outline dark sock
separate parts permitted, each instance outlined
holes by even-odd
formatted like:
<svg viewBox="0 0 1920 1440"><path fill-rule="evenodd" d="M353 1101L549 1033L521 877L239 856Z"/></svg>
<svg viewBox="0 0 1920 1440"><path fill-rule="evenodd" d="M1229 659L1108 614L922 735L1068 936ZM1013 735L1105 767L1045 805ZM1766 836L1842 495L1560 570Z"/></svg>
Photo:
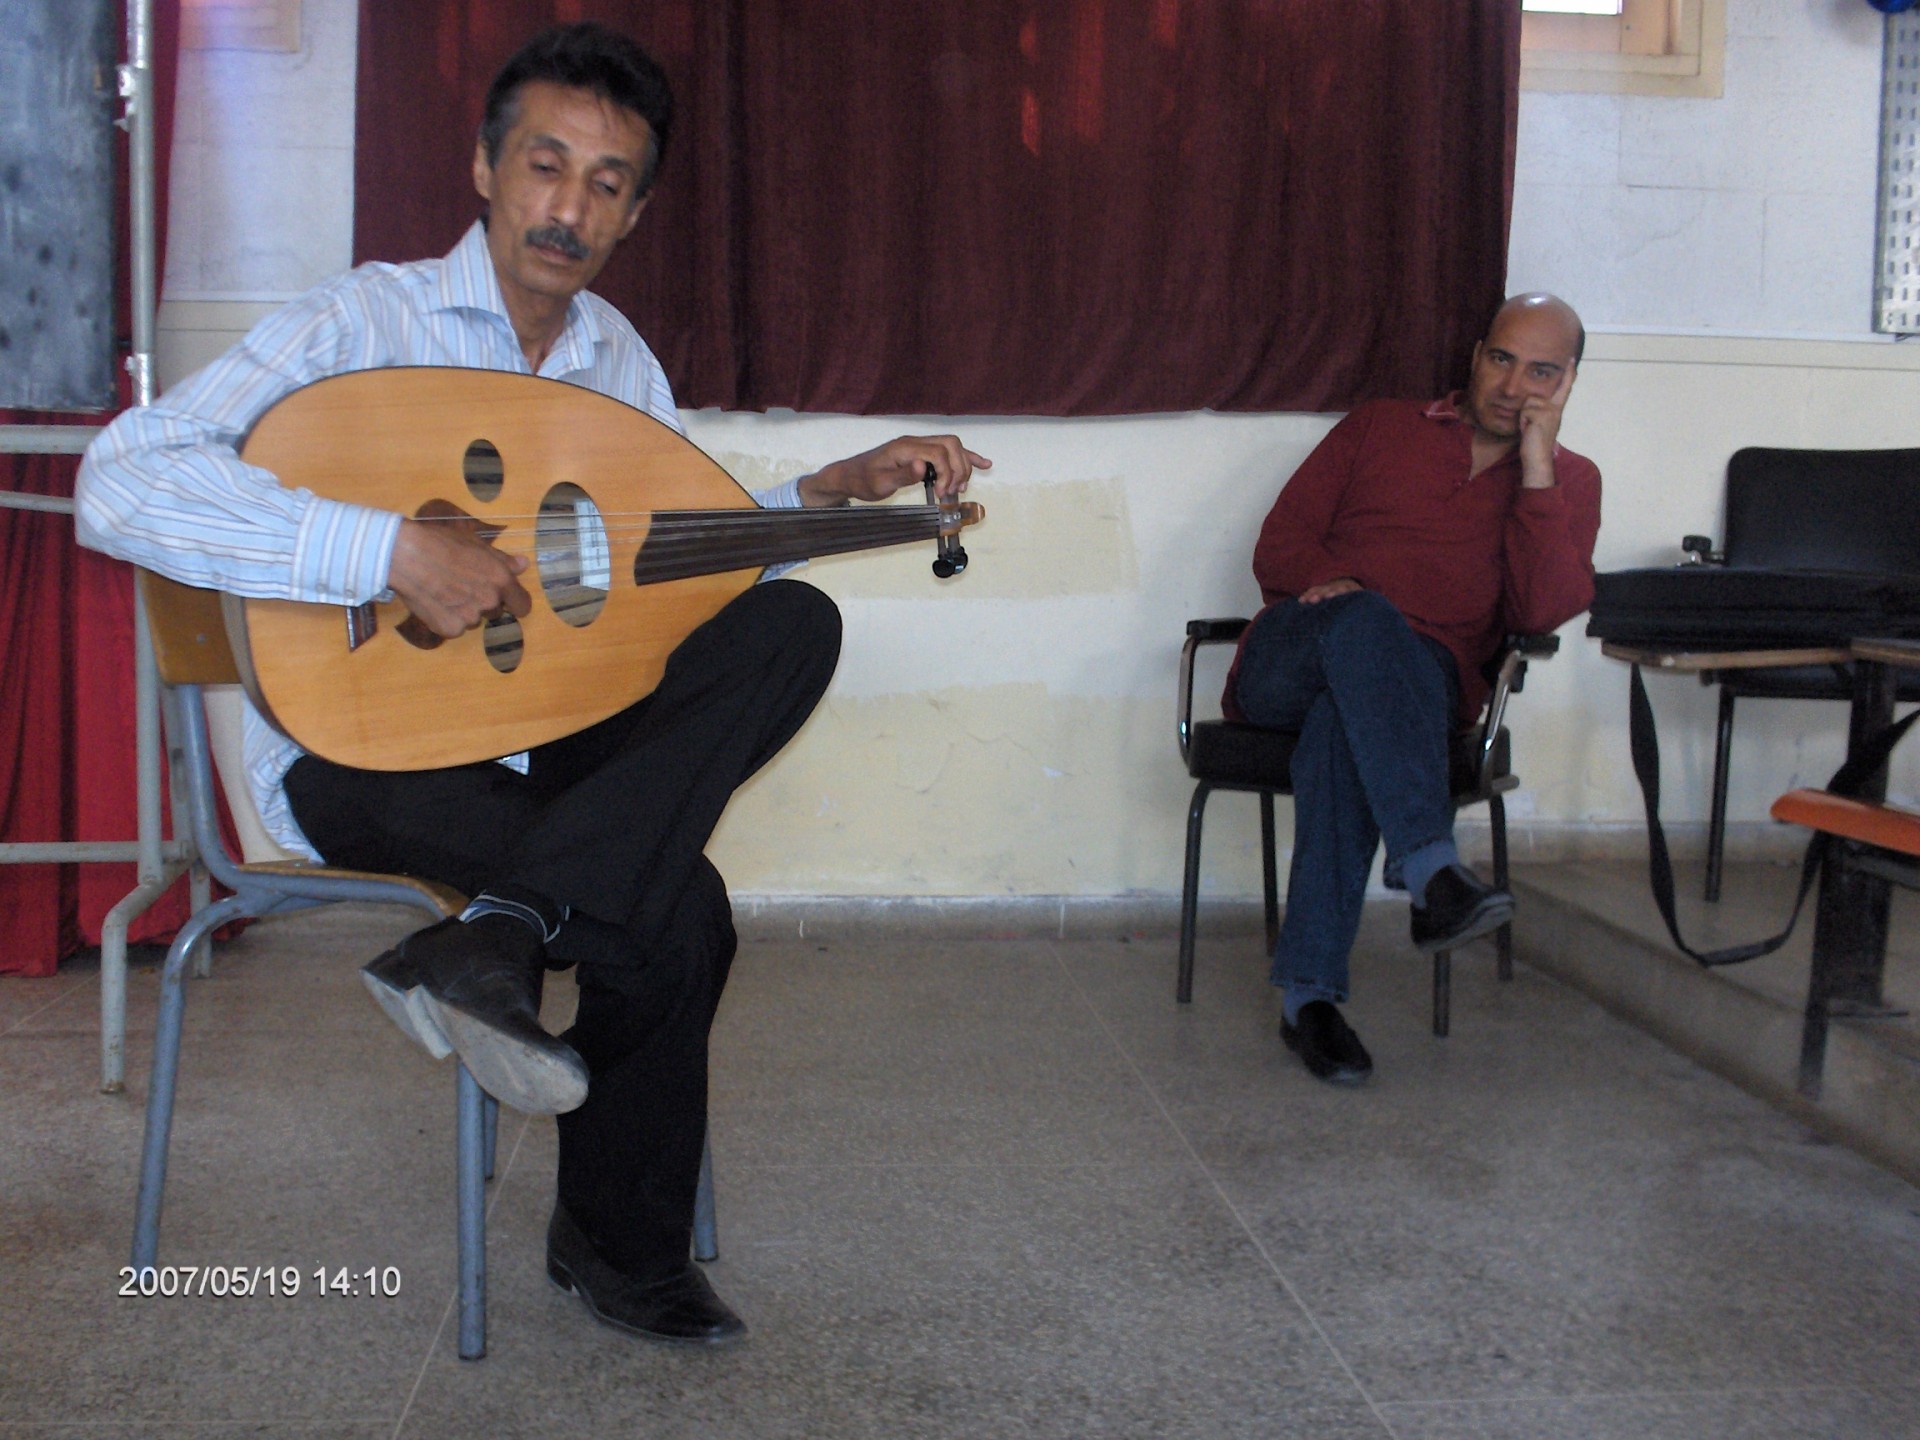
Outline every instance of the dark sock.
<svg viewBox="0 0 1920 1440"><path fill-rule="evenodd" d="M544 944L553 943L566 917L566 910L533 891L510 885L494 885L475 895L458 917L462 922L472 923L491 916L504 917L532 929Z"/></svg>

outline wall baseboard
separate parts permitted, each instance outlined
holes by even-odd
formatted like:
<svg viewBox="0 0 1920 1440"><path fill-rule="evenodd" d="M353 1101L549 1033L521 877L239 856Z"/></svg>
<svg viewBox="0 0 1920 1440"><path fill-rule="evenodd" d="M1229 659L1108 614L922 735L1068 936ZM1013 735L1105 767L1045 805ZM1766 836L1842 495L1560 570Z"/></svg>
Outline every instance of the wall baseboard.
<svg viewBox="0 0 1920 1440"><path fill-rule="evenodd" d="M823 942L857 937L863 942L875 939L1130 939L1173 937L1179 928L1178 894L1138 894L1115 896L827 896L735 894L733 898L734 922L742 940L809 940ZM1256 897L1203 897L1199 909L1199 926L1204 934L1257 934L1262 928L1261 901Z"/></svg>
<svg viewBox="0 0 1920 1440"><path fill-rule="evenodd" d="M1644 821L1538 821L1508 817L1509 854L1513 864L1563 863L1605 860L1646 860L1647 834ZM1809 838L1805 831L1770 821L1728 823L1724 854L1729 862L1753 861L1775 863L1797 860ZM1707 850L1708 824L1703 821L1675 821L1664 826L1670 852L1676 861L1704 860ZM1490 829L1484 820L1466 814L1457 824L1456 832L1463 853L1472 861L1486 863L1491 853Z"/></svg>

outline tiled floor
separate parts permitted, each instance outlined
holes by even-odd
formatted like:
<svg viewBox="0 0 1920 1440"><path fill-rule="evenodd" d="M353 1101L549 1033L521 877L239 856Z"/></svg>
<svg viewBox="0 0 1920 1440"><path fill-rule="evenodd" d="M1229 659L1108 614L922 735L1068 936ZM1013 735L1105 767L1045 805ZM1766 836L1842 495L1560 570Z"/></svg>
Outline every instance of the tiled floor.
<svg viewBox="0 0 1920 1440"><path fill-rule="evenodd" d="M492 1188L490 1356L474 1365L453 1356L452 1074L411 1051L361 993L353 971L409 918L344 908L262 924L221 952L213 979L194 983L161 1259L174 1264L298 1267L297 1297L121 1299L155 976L135 975L130 1094L97 1094L94 974L0 984L0 1436L597 1437L1396 1437L1400 1439L1920 1437L1920 1192L1829 1144L1530 970L1499 988L1483 946L1457 956L1453 1038L1427 1034L1426 972L1392 907L1368 918L1351 1012L1380 1069L1358 1093L1317 1085L1282 1050L1255 940L1203 939L1194 1005L1174 1006L1170 941L754 942L744 947L718 1027L714 1131L723 1248L713 1279L754 1328L746 1346L711 1354L654 1347L600 1328L545 1280L540 1258L554 1152L553 1123L503 1114L501 1171ZM320 1297L316 1267L398 1267L398 1297Z"/></svg>

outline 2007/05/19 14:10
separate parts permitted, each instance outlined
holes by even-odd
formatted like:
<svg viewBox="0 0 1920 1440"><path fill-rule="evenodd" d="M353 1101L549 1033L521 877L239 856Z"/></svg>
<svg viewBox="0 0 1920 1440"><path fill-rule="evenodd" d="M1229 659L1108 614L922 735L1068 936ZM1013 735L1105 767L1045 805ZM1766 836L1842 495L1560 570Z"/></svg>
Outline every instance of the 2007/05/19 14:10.
<svg viewBox="0 0 1920 1440"><path fill-rule="evenodd" d="M303 1272L298 1266L129 1266L121 1266L119 1296L140 1298L190 1296L233 1298L295 1296L303 1289ZM401 1272L396 1266L370 1266L360 1270L320 1266L311 1271L313 1290L321 1296L390 1298L399 1295L402 1285Z"/></svg>

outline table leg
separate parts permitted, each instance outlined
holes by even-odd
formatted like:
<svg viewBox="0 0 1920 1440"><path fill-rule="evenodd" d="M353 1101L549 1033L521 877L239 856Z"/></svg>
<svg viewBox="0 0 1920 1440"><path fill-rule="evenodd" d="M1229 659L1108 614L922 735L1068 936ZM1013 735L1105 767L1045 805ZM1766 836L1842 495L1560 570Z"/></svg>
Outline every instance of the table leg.
<svg viewBox="0 0 1920 1440"><path fill-rule="evenodd" d="M1800 1057L1799 1088L1807 1097L1818 1098L1829 1015L1869 1017L1889 1015L1882 989L1892 887L1887 880L1841 863L1841 841L1831 842L1819 881L1809 990ZM1867 736L1893 722L1896 680L1890 666L1856 660L1848 746L1849 759L1858 753ZM1861 787L1860 798L1877 801L1885 799L1887 774L1885 766Z"/></svg>

